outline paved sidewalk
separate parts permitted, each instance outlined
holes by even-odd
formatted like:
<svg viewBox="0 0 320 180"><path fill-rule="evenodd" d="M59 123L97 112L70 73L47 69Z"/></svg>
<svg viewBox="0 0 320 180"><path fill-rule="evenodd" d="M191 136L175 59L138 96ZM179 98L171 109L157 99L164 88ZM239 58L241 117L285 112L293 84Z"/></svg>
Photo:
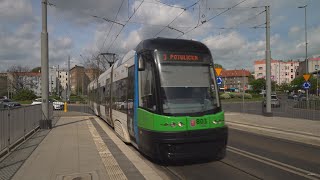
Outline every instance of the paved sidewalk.
<svg viewBox="0 0 320 180"><path fill-rule="evenodd" d="M320 125L319 121L315 121L303 119L290 118L278 117L266 117L261 115L257 115L242 113L227 112L225 114L226 122L230 128L248 131L251 132L270 136L289 140L304 143L313 145L320 146Z"/></svg>
<svg viewBox="0 0 320 180"><path fill-rule="evenodd" d="M121 150L117 149L117 146L105 131L99 126L101 120L92 116L78 116L76 117L61 117L57 124L49 133L41 143L34 151L14 176L12 180L33 180L37 179L42 180L56 180L71 179L94 180L99 179L103 180L114 179L161 179L159 175L148 166L144 166L143 170L136 168L136 164L145 165L138 157L138 162L131 162Z"/></svg>

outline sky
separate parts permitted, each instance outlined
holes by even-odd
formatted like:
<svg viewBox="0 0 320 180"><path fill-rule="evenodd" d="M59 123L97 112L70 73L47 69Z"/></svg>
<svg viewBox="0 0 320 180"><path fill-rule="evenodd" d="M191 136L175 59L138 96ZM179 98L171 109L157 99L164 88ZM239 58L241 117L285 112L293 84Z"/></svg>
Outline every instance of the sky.
<svg viewBox="0 0 320 180"><path fill-rule="evenodd" d="M49 67L66 67L68 56L71 56L71 66L83 64L84 60L98 54L100 52L107 52L116 53L121 57L136 46L141 41L148 38L161 37L191 39L200 41L207 45L211 51L215 63L220 63L225 69L246 69L253 70L253 64L254 60L265 58L265 20L266 16L264 6L270 5L271 35L271 55L273 59L289 60L294 59L303 59L305 55L305 22L304 9L296 8L307 4L307 25L308 53L309 57L320 55L320 11L320 0L89 0L49 0L48 11L49 57ZM33 68L41 65L40 53L41 41L41 0L0 0L0 72L4 72L13 65L19 65Z"/></svg>

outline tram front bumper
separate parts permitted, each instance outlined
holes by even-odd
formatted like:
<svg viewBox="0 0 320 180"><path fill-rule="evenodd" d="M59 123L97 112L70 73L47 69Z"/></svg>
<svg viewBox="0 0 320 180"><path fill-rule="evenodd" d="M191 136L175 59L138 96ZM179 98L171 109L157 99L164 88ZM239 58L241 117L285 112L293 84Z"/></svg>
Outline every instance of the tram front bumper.
<svg viewBox="0 0 320 180"><path fill-rule="evenodd" d="M162 161L178 161L195 160L199 160L208 159L206 160L219 159L224 158L227 143L228 135L228 126L219 128L202 130L198 130L181 132L167 132L159 133L161 132L148 131L142 139L141 143L145 145L141 148L153 159L158 159Z"/></svg>

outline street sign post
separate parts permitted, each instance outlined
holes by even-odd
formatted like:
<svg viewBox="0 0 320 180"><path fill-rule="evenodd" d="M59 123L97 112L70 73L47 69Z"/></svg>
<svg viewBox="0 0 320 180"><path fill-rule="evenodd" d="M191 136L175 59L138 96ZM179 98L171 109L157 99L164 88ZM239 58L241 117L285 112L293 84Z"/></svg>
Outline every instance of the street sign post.
<svg viewBox="0 0 320 180"><path fill-rule="evenodd" d="M306 82L307 81L308 81L310 77L310 74L304 74L303 76Z"/></svg>
<svg viewBox="0 0 320 180"><path fill-rule="evenodd" d="M220 76L222 69L223 68L215 68L215 69L217 76Z"/></svg>
<svg viewBox="0 0 320 180"><path fill-rule="evenodd" d="M223 81L221 77L219 75L217 78L217 84L220 85L221 85Z"/></svg>
<svg viewBox="0 0 320 180"><path fill-rule="evenodd" d="M310 89L311 85L311 83L307 81L305 82L304 82L302 86L303 86L304 89Z"/></svg>

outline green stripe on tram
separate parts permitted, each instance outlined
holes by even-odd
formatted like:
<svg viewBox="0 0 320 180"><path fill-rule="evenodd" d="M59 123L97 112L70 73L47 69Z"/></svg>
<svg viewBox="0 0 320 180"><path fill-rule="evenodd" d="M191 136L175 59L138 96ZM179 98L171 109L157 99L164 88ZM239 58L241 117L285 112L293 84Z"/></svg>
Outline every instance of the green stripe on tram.
<svg viewBox="0 0 320 180"><path fill-rule="evenodd" d="M223 127L225 126L224 117L224 111L214 114L197 117L181 116L183 117L166 116L155 114L145 110L138 108L137 113L138 111L138 124L139 128L141 128L149 130L167 132L176 132L190 130L196 130L216 128Z"/></svg>

